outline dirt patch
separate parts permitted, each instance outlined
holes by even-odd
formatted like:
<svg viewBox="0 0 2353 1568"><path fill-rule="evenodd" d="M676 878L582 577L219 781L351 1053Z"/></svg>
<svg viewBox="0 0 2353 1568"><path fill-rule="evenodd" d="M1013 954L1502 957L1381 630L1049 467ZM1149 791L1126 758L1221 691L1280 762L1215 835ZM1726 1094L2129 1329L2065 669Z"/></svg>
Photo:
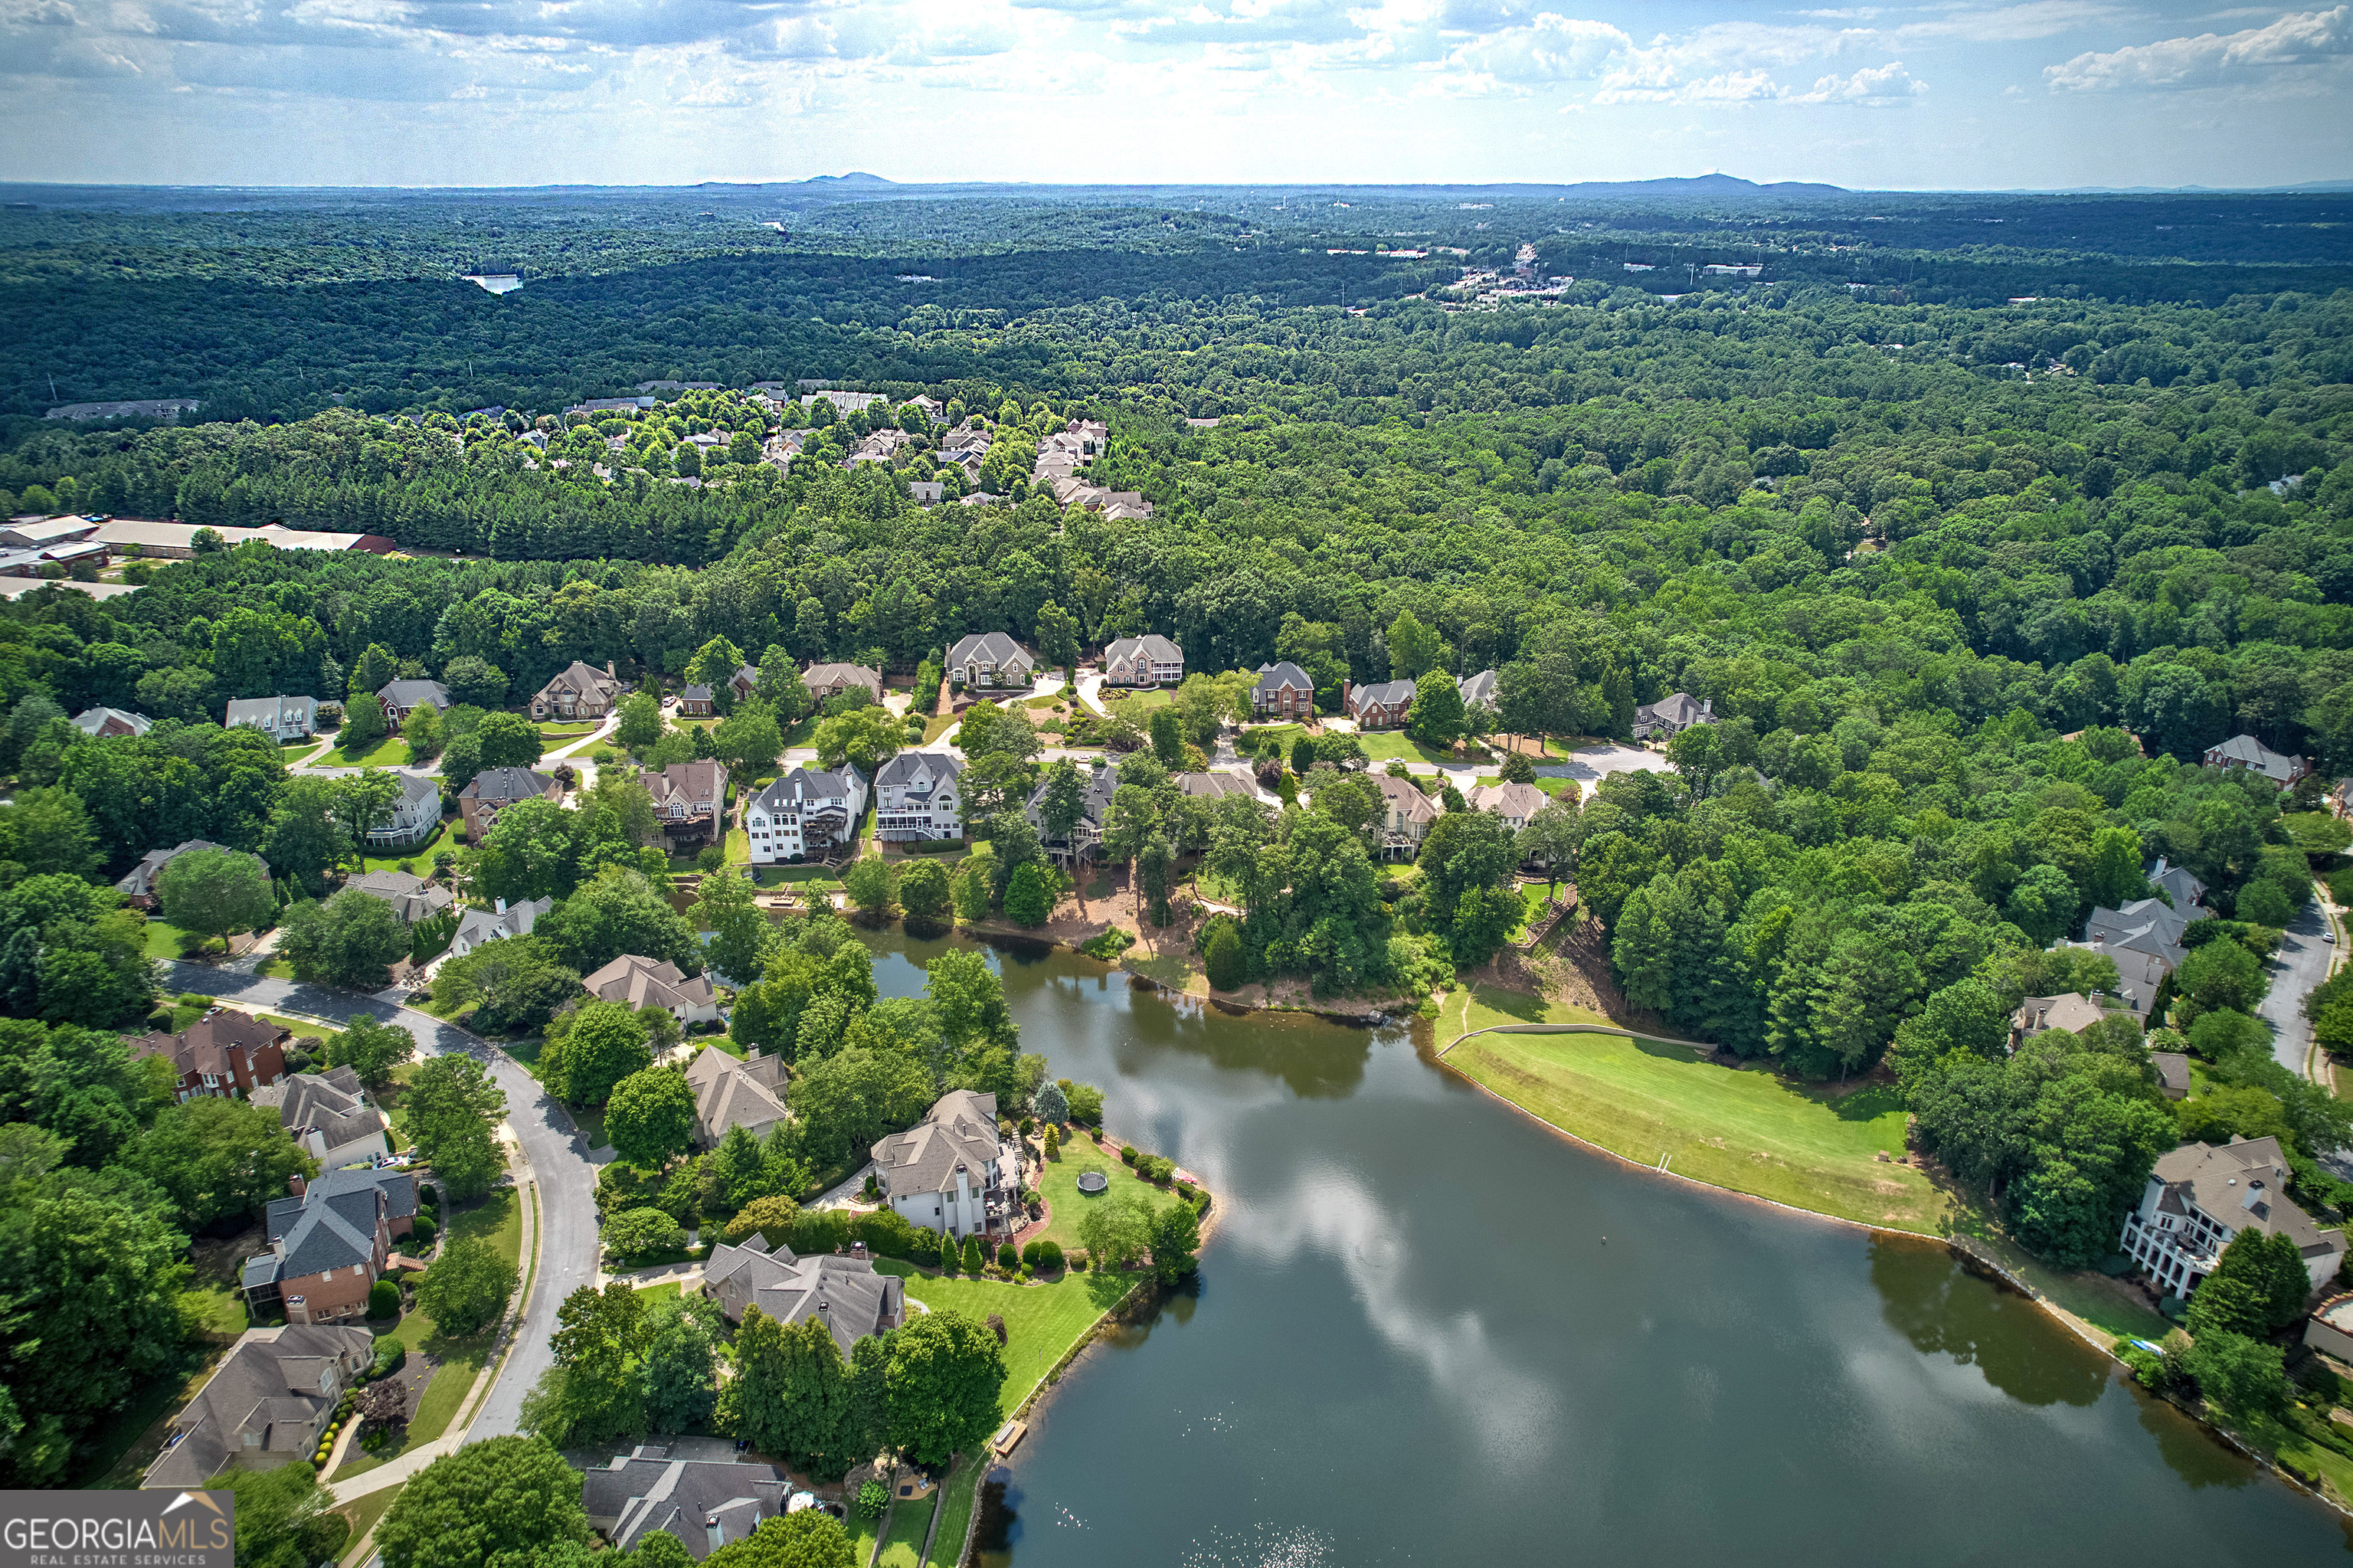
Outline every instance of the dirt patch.
<svg viewBox="0 0 2353 1568"><path fill-rule="evenodd" d="M190 1251L193 1264L192 1283L199 1287L237 1282L244 1261L269 1248L264 1228L259 1224L232 1236L218 1238L196 1237Z"/></svg>
<svg viewBox="0 0 2353 1568"><path fill-rule="evenodd" d="M1481 981L1511 990L1536 993L1550 1001L1579 1007L1653 1033L1656 1021L1633 1019L1611 973L1605 943L1597 922L1571 917L1564 919L1545 939L1525 954L1508 948L1474 977Z"/></svg>

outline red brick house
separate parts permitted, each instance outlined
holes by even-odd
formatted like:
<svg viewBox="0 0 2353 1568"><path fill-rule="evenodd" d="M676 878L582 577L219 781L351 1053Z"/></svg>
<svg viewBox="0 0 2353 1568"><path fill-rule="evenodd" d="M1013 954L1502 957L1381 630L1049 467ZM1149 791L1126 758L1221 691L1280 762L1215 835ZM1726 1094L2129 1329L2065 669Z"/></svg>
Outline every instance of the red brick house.
<svg viewBox="0 0 2353 1568"><path fill-rule="evenodd" d="M265 1215L270 1250L246 1260L239 1282L257 1317L281 1306L290 1323L343 1322L364 1316L371 1287L387 1267L395 1241L412 1233L417 1207L415 1179L406 1172L367 1168L331 1171L306 1183L294 1178L295 1195L271 1202Z"/></svg>
<svg viewBox="0 0 2353 1568"><path fill-rule="evenodd" d="M175 1069L177 1097L182 1101L203 1097L249 1098L255 1089L279 1082L287 1074L283 1050L292 1038L290 1030L244 1013L216 1007L185 1031L173 1036L153 1032L132 1041L133 1060L157 1055L172 1062Z"/></svg>

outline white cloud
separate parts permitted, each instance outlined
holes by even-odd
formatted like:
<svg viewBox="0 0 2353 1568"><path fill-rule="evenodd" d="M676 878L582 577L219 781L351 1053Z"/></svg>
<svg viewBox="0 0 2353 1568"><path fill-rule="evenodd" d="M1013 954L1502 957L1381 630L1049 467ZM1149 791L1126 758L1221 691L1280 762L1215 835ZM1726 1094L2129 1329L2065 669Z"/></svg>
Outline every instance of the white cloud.
<svg viewBox="0 0 2353 1568"><path fill-rule="evenodd" d="M2107 53L2088 52L2045 69L2044 78L2053 91L2191 88L2259 81L2287 70L2321 64L2353 55L2353 5L2340 5L2329 10L2284 15L2267 26L2224 36L2211 33L2129 47Z"/></svg>
<svg viewBox="0 0 2353 1568"><path fill-rule="evenodd" d="M1860 69L1844 78L1832 74L1820 77L1807 93L1788 95L1791 102L1873 103L1893 101L1927 92L1927 84L1912 77L1900 60L1879 67Z"/></svg>

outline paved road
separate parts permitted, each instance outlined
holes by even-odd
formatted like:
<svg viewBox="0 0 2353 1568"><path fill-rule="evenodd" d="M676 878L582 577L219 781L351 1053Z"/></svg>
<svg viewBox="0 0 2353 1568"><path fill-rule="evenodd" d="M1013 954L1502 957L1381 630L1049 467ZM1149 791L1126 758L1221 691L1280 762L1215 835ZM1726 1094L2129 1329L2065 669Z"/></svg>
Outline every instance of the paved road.
<svg viewBox="0 0 2353 1568"><path fill-rule="evenodd" d="M340 1020L360 1012L406 1027L425 1053L459 1052L484 1062L508 1098L508 1120L538 1183L540 1204L539 1272L526 1314L501 1372L468 1435L470 1440L514 1432L522 1398L549 1365L557 1309L565 1294L595 1277L598 1251L594 1191L597 1167L565 1109L519 1064L470 1035L424 1012L336 988L276 980L185 964L168 967L169 989L216 996L248 1006Z"/></svg>
<svg viewBox="0 0 2353 1568"><path fill-rule="evenodd" d="M2270 991L2258 1008L2260 1014L2274 1030L2274 1057L2298 1077L2308 1077L2312 1045L2310 1027L2301 1010L2305 997L2327 977L2337 949L2323 940L2328 924L2316 901L2306 901L2285 933L2272 966Z"/></svg>

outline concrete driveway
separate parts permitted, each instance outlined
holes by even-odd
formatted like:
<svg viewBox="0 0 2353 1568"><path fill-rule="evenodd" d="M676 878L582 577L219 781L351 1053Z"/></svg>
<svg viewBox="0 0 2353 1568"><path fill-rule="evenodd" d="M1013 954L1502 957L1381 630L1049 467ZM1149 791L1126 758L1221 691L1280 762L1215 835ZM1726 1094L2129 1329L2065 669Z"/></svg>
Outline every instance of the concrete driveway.
<svg viewBox="0 0 2353 1568"><path fill-rule="evenodd" d="M508 1098L507 1120L529 1164L539 1192L538 1266L524 1315L495 1383L465 1436L470 1439L514 1433L522 1397L552 1362L550 1341L563 1297L596 1277L599 1245L594 1194L597 1166L565 1110L520 1065L494 1047L427 1013L338 988L277 980L177 963L166 966L169 990L216 996L244 1006L338 1021L358 1012L402 1025L417 1040L421 1054L459 1053L481 1060Z"/></svg>

